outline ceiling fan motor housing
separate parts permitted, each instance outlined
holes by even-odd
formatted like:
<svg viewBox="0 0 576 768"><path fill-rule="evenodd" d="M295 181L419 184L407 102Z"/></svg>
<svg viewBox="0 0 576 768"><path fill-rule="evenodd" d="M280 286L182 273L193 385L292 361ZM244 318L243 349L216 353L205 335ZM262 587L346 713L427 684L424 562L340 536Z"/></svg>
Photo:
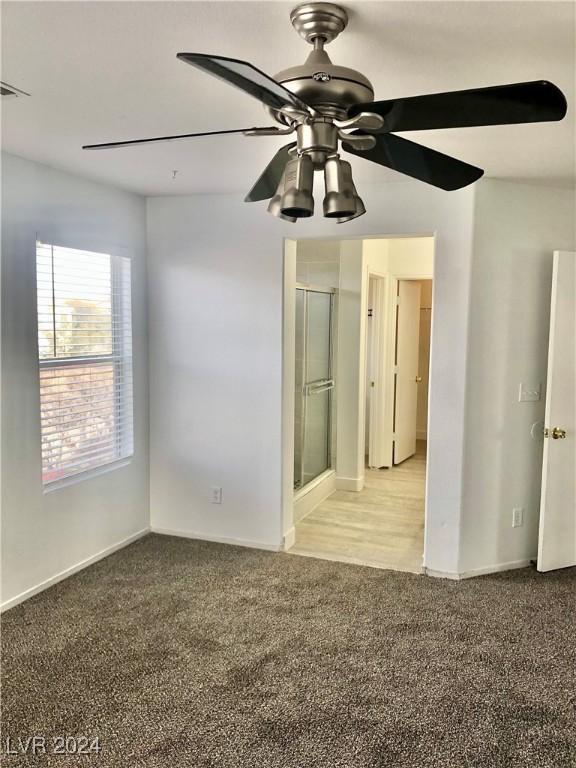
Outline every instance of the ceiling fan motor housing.
<svg viewBox="0 0 576 768"><path fill-rule="evenodd" d="M374 90L369 80L358 71L333 64L324 49L319 48L312 51L304 64L284 70L275 75L274 79L311 106L316 108L325 115L340 119L345 119L348 108L358 103L372 102L374 95ZM282 116L274 116L282 122L287 122Z"/></svg>
<svg viewBox="0 0 576 768"><path fill-rule="evenodd" d="M355 104L370 102L374 99L374 90L369 80L361 73L350 68L334 65L323 47L334 40L347 26L348 18L345 9L332 3L318 2L300 4L291 12L291 21L298 34L314 47L304 64L286 69L276 74L274 79L309 105L315 108L324 115L338 119L345 119L348 108ZM284 123L290 123L290 118L280 114L273 114L276 119Z"/></svg>

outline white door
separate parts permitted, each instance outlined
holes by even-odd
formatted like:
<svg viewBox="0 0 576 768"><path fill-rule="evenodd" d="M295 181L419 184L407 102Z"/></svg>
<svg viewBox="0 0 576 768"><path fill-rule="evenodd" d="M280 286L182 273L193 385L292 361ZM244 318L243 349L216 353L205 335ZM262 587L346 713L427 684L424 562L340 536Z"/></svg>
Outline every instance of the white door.
<svg viewBox="0 0 576 768"><path fill-rule="evenodd" d="M575 400L576 396L575 379L576 358L575 345L576 315L575 311L576 293L576 252L555 252L554 257L545 415L545 431L539 535L538 560L537 567L540 572L576 565L576 454L575 443L576 415Z"/></svg>
<svg viewBox="0 0 576 768"><path fill-rule="evenodd" d="M394 422L394 464L398 464L414 454L416 450L418 364L421 284L415 281L398 280L398 293L396 351L395 399Z"/></svg>

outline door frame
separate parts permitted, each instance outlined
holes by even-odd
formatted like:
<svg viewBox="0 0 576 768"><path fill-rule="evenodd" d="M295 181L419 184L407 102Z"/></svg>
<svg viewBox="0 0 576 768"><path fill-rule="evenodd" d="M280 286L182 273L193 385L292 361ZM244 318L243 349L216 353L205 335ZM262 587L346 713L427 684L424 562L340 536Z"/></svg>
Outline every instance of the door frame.
<svg viewBox="0 0 576 768"><path fill-rule="evenodd" d="M372 428L372 421L383 423L385 419L387 397L389 382L386 372L386 355L387 345L386 341L389 333L390 315L387 310L390 276L370 269L367 274L367 284L369 292L370 281L373 280L375 288L373 305L376 311L372 328L372 336L371 345L369 337L367 324L365 337L366 354L365 359L366 365L365 382L369 379L368 362L370 358L372 370L376 372L373 391L371 395L369 419L363 422L368 425L368 449L369 457L373 458L375 462L374 466L385 466L388 459L388 448L385 438L385 431ZM370 344L370 356L368 354L368 348Z"/></svg>
<svg viewBox="0 0 576 768"><path fill-rule="evenodd" d="M337 236L285 237L283 241L282 377L281 450L281 503L282 509L280 537L280 548L287 551L295 544L294 495L294 411L295 399L294 386L295 364L295 299L297 250L298 242L303 240L316 241L333 241L343 246L357 244L369 240L385 240L434 238L434 258L432 272L420 275L395 273L385 275L365 266L360 273L359 351L358 416L360 428L358 432L358 446L361 451L363 465L365 444L366 367L365 363L366 325L369 274L379 277L386 277L388 284L385 295L389 311L391 294L398 289L396 283L398 279L433 280L433 306L435 293L435 277L437 253L435 231L422 233ZM429 467L427 446L427 464L424 521L424 555L423 560L424 572L428 572L426 566L426 551L428 540L429 511L428 506ZM430 361L434 360L433 327L432 323ZM386 343L384 360L393 352ZM429 397L428 420L428 433L431 413ZM390 323L390 314L388 310L385 314L386 321ZM362 490L363 483L355 489Z"/></svg>

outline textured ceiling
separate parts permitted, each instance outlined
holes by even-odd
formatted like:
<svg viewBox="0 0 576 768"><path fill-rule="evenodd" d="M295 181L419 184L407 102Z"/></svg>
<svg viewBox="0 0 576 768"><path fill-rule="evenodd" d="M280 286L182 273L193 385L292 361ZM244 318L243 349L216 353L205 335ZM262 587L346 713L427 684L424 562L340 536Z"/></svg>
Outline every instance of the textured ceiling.
<svg viewBox="0 0 576 768"><path fill-rule="evenodd" d="M2 2L2 79L32 95L2 102L3 148L12 153L147 195L247 190L282 140L277 138L216 137L91 153L80 150L83 143L271 124L263 108L250 97L176 60L178 50L217 53L250 61L270 74L303 61L310 49L293 30L288 19L293 3L277 2ZM375 85L376 99L548 78L564 90L569 102L569 116L561 123L411 133L409 137L484 168L487 176L568 185L574 180L574 4L567 2L343 2L350 15L349 28L328 48L333 61L363 71ZM357 183L404 178L356 158L353 162Z"/></svg>

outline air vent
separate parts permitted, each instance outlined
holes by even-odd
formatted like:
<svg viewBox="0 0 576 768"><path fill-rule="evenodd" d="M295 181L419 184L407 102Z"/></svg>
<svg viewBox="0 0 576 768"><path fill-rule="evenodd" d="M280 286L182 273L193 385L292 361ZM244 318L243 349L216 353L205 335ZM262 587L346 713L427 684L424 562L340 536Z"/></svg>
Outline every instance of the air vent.
<svg viewBox="0 0 576 768"><path fill-rule="evenodd" d="M10 98L22 96L30 96L30 94L4 82L0 81L0 95L3 99L6 98Z"/></svg>

